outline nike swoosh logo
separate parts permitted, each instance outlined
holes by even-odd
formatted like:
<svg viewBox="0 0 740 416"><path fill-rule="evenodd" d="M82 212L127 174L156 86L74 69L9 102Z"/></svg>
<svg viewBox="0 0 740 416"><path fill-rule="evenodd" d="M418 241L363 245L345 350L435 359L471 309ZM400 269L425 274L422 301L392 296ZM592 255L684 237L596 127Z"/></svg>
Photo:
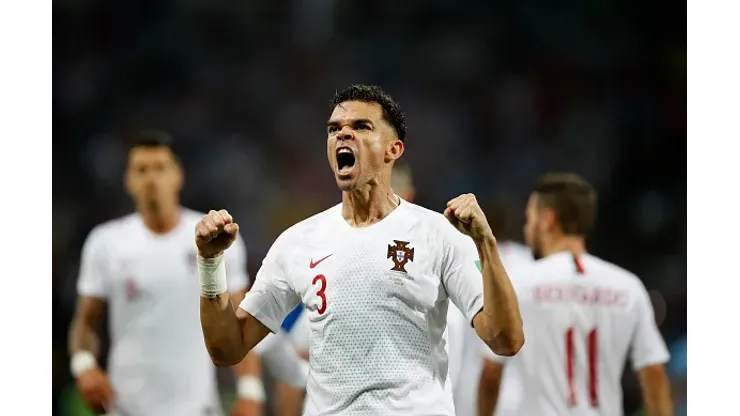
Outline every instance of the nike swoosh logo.
<svg viewBox="0 0 740 416"><path fill-rule="evenodd" d="M311 259L309 266L309 268L313 269L314 268L319 264L331 256L333 255L331 254L323 258L315 262L314 263Z"/></svg>

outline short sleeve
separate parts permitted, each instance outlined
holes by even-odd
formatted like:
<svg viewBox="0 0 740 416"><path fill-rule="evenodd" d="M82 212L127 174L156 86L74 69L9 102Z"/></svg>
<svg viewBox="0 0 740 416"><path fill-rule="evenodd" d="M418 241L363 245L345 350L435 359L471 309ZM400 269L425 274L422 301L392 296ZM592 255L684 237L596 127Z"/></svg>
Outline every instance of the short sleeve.
<svg viewBox="0 0 740 416"><path fill-rule="evenodd" d="M644 286L640 283L637 293L637 301L635 307L637 322L631 345L631 358L633 369L636 371L651 365L667 363L671 358L664 340L658 328L655 320L653 307L648 294Z"/></svg>
<svg viewBox="0 0 740 416"><path fill-rule="evenodd" d="M244 291L248 287L249 279L247 269L247 250L245 242L240 234L232 246L226 252L226 258L227 286L231 293Z"/></svg>
<svg viewBox="0 0 740 416"><path fill-rule="evenodd" d="M286 256L285 251L286 247L284 235L281 235L268 252L255 278L255 282L239 306L248 313L257 319L274 333L278 332L284 319L290 311L297 306L300 300L293 287L287 266L284 260Z"/></svg>
<svg viewBox="0 0 740 416"><path fill-rule="evenodd" d="M443 267L443 274L442 279L448 295L452 301L463 314L468 322L472 325L473 318L483 308L483 285L479 259L477 250L473 240L449 226L449 231L445 230L447 235L444 240L446 244Z"/></svg>
<svg viewBox="0 0 740 416"><path fill-rule="evenodd" d="M89 233L83 246L77 285L77 291L80 296L87 296L99 298L107 298L109 295L109 279L104 240L104 235L101 229L97 227Z"/></svg>

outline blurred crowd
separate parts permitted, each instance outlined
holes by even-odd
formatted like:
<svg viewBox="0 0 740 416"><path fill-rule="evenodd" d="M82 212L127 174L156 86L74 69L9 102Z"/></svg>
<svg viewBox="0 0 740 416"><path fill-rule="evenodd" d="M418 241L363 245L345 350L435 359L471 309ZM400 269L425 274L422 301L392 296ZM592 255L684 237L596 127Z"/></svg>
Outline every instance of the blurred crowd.
<svg viewBox="0 0 740 416"><path fill-rule="evenodd" d="M252 276L275 237L288 226L338 202L339 196L326 161L324 123L329 113L328 102L334 91L353 83L377 83L390 92L402 106L409 124L406 159L413 169L420 205L441 211L446 200L463 192L476 192L484 205L502 204L512 213L507 219L509 234L520 239L524 203L535 178L546 171L573 170L588 178L600 191L599 219L588 249L638 274L652 293L657 319L675 358L670 367L678 396L685 394L686 276L686 179L684 142L686 135L685 16L681 5L642 4L634 0L567 1L523 0L512 2L426 0L352 2L299 0L125 1L58 0L54 2L54 83L53 246L55 398L71 385L65 343L75 298L75 283L81 245L93 225L133 210L122 186L126 134L139 128L161 128L173 133L187 173L183 204L201 210L225 206L238 221L249 248ZM634 413L641 401L632 375L626 374L625 408Z"/></svg>

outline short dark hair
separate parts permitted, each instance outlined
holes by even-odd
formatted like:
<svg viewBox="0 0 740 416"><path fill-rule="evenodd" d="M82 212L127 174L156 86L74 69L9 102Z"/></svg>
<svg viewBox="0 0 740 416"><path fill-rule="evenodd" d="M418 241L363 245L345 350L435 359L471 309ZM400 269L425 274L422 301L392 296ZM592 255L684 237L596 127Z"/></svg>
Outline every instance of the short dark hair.
<svg viewBox="0 0 740 416"><path fill-rule="evenodd" d="M148 129L146 130L141 130L135 133L131 138L129 145L129 150L140 147L148 148L161 147L167 147L177 159L178 156L175 147L175 142L172 136L168 133L166 131L153 129Z"/></svg>
<svg viewBox="0 0 740 416"><path fill-rule="evenodd" d="M399 105L391 96L378 86L355 84L341 91L336 92L330 103L330 111L333 111L336 106L342 103L350 101L358 101L378 104L382 107L383 113L383 119L391 125L397 133L399 140L405 141L407 129L405 117Z"/></svg>
<svg viewBox="0 0 740 416"><path fill-rule="evenodd" d="M131 137L130 148L139 147L171 147L173 143L172 136L162 130L149 129L147 130L142 130L138 131Z"/></svg>
<svg viewBox="0 0 740 416"><path fill-rule="evenodd" d="M574 173L551 173L540 177L536 183L534 191L538 196L539 206L552 209L564 234L571 235L586 236L593 226L595 221L597 206L597 198L596 191L590 183L580 176Z"/></svg>

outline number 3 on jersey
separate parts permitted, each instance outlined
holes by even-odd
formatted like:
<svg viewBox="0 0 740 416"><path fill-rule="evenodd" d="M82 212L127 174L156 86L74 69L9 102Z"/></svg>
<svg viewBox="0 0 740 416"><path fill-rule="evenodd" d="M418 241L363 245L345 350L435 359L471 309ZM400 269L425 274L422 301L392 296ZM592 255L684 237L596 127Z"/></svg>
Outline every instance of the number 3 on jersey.
<svg viewBox="0 0 740 416"><path fill-rule="evenodd" d="M592 329L587 335L586 343L587 345L587 370L589 399L589 403L592 408L598 408L598 389L597 356L597 333L596 329ZM573 326L566 331L565 343L566 341L566 371L568 395L568 405L574 408L577 404L575 382L575 339L576 335Z"/></svg>
<svg viewBox="0 0 740 416"><path fill-rule="evenodd" d="M314 277L312 283L313 285L317 285L319 283L320 288L316 291L316 295L321 299L321 304L317 311L320 316L326 311L327 302L325 294L326 284L326 279L324 275L320 274Z"/></svg>

